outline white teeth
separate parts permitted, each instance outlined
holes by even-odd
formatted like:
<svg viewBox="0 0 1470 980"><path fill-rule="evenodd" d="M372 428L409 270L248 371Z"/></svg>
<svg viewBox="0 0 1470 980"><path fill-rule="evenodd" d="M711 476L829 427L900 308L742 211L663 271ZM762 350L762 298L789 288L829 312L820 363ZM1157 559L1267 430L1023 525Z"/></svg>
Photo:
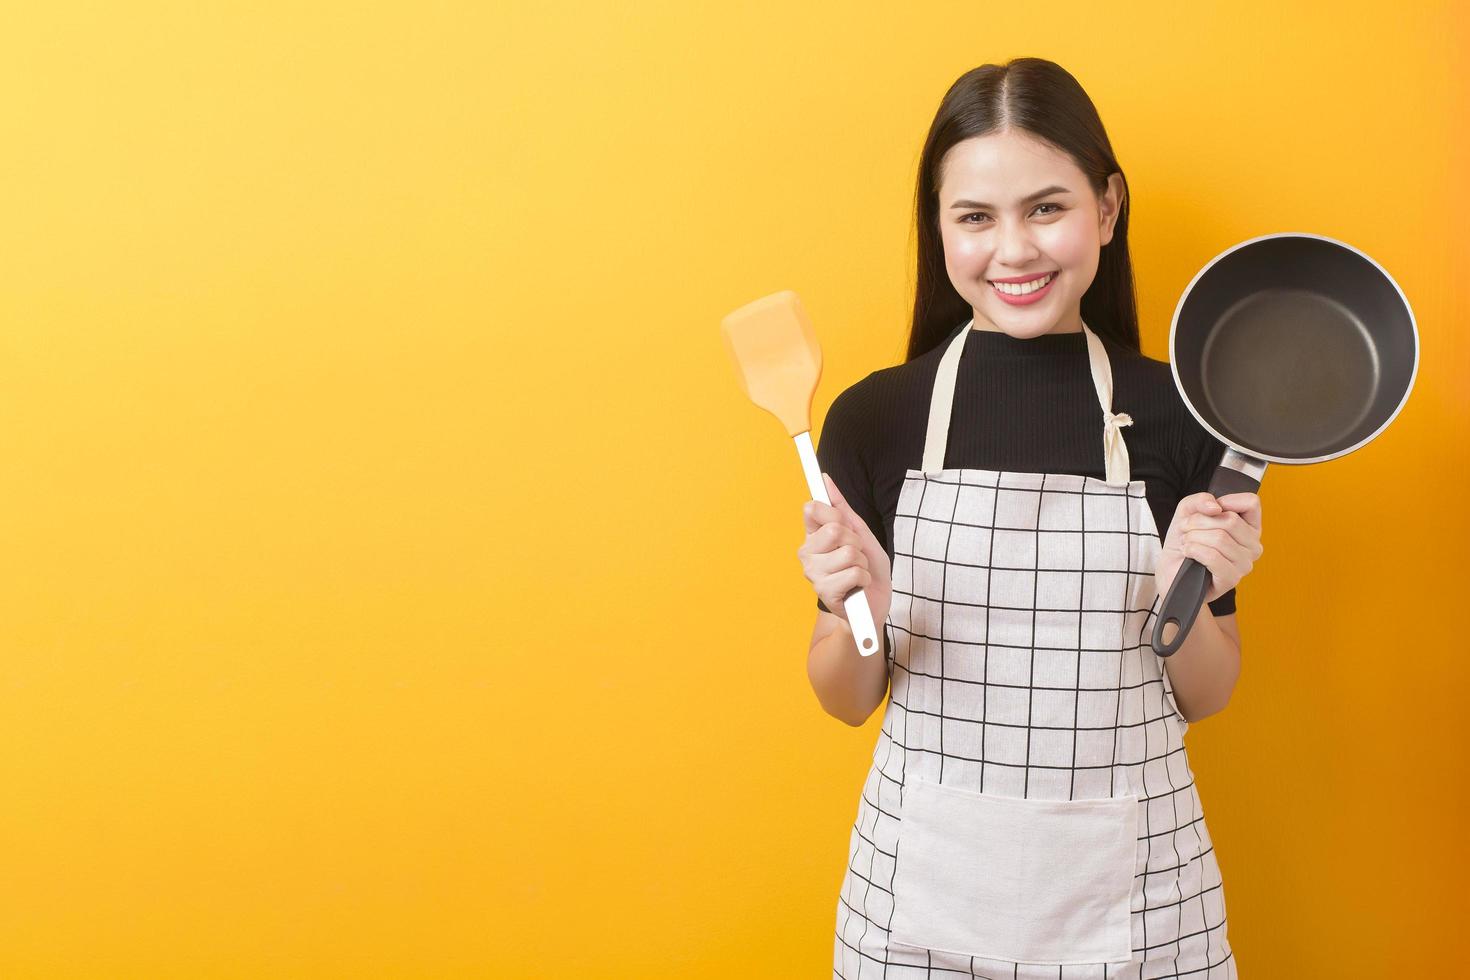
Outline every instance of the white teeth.
<svg viewBox="0 0 1470 980"><path fill-rule="evenodd" d="M1055 276L1055 272L1037 280L1022 284L1004 283L991 283L996 289L1009 295L1019 296L1026 295L1046 286Z"/></svg>

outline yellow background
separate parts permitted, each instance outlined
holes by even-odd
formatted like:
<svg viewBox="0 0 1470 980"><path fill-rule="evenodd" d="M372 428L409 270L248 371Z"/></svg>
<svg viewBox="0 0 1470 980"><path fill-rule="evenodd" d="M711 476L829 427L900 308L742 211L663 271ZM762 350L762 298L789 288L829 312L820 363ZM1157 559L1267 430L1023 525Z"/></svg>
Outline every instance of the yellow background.
<svg viewBox="0 0 1470 980"><path fill-rule="evenodd" d="M910 297L913 172L925 130L947 85L975 64L1037 54L1067 66L1095 99L1129 178L1145 352L1163 358L1172 306L1195 271L1231 243L1272 231L1309 231L1348 240L1382 262L1410 296L1422 336L1422 367L1407 409L1376 442L1327 466L1271 468L1263 489L1266 555L1239 591L1245 670L1229 710L1191 728L1188 743L1226 880L1231 936L1245 977L1448 975L1460 963L1465 900L1467 435L1467 20L1447 3L920 5L864 4L66 3L11 5L0 40L0 978L826 977L849 829L881 715L856 731L820 712L803 669L814 599L797 563L804 483L779 423L743 399L717 332L723 313L779 288L801 293L827 354L814 414L867 372L901 360Z"/></svg>

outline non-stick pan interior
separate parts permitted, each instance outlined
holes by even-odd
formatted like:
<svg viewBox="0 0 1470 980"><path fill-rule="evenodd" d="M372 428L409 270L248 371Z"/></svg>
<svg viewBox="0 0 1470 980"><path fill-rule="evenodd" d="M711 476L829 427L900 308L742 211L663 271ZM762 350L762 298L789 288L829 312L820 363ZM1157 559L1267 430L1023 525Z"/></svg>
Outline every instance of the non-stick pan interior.
<svg viewBox="0 0 1470 980"><path fill-rule="evenodd" d="M1411 386L1418 349L1410 308L1396 286L1371 260L1347 246L1318 238L1292 235L1266 237L1237 248L1211 265L1193 284L1176 315L1170 350L1183 393L1198 416L1227 441L1258 456L1303 462L1339 456L1371 438L1396 414Z"/></svg>

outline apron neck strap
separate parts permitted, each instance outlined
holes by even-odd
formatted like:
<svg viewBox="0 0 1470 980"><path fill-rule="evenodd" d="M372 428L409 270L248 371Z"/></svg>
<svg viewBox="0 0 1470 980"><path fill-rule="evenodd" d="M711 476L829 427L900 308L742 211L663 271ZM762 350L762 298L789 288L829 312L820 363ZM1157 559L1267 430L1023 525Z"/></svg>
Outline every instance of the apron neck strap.
<svg viewBox="0 0 1470 980"><path fill-rule="evenodd" d="M1103 446L1106 482L1127 484L1131 477L1127 450L1120 429L1133 423L1131 417L1124 413L1113 413L1111 407L1113 390L1111 366L1103 343L1083 322L1082 328L1087 344L1090 371L1103 418ZM939 472L944 467L959 361L974 321L972 317L948 342L939 364L933 388L921 469L927 474Z"/></svg>

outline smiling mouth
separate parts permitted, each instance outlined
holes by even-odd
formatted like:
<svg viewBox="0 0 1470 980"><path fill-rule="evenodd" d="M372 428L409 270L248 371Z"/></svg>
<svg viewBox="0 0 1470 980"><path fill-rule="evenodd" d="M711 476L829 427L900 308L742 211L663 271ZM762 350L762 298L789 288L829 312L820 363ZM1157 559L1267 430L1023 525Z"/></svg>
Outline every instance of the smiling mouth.
<svg viewBox="0 0 1470 980"><path fill-rule="evenodd" d="M1023 283L1009 283L988 281L997 290L1008 295L1021 296L1029 294L1047 286L1056 276L1057 272L1051 272Z"/></svg>

